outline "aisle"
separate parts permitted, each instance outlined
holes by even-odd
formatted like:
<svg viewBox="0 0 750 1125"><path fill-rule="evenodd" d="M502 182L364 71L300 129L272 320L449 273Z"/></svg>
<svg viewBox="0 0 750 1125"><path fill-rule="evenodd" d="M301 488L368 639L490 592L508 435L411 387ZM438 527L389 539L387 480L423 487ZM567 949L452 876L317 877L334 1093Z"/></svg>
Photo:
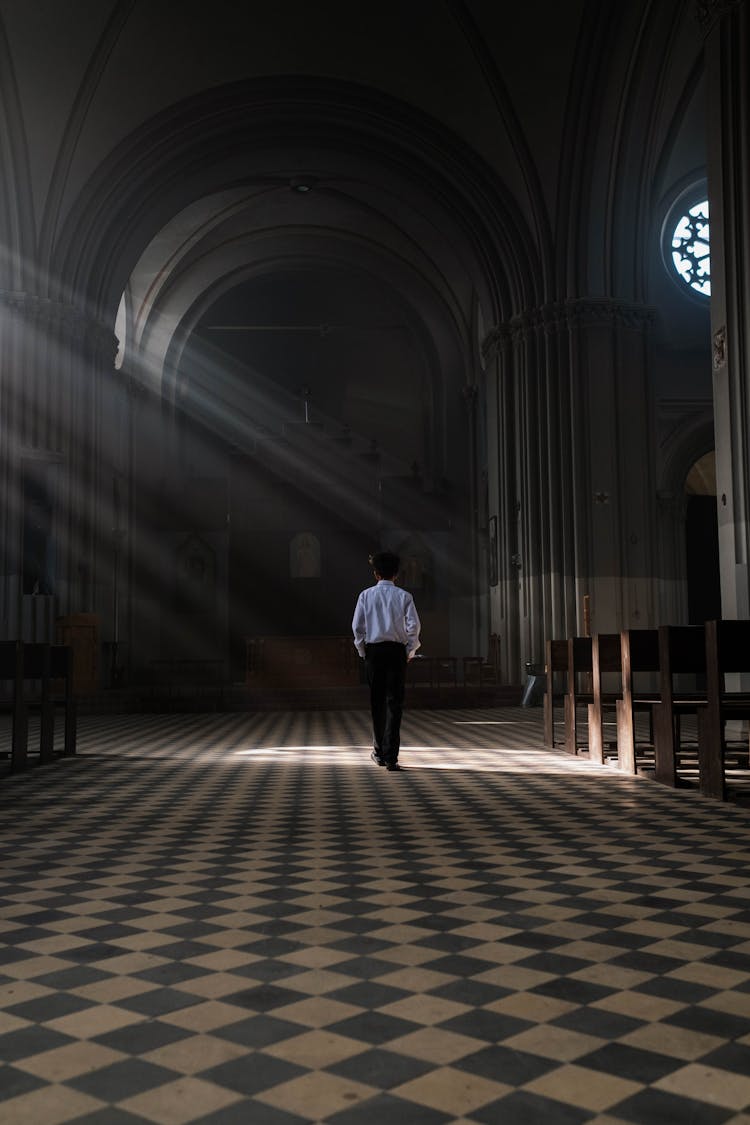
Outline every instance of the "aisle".
<svg viewBox="0 0 750 1125"><path fill-rule="evenodd" d="M369 762L365 713L83 718L78 758L0 782L0 1062L0 1121L20 1125L161 1123L403 1125L682 1121L747 1125L750 1094L750 823L748 812L542 749L540 712L507 710L409 714L404 723L403 773L390 775Z"/></svg>

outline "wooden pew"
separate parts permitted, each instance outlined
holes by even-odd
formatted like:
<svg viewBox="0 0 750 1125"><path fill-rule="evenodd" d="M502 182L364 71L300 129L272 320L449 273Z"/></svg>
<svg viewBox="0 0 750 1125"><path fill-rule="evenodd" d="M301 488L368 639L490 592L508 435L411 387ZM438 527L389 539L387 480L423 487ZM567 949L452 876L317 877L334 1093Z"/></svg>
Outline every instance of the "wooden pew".
<svg viewBox="0 0 750 1125"><path fill-rule="evenodd" d="M24 664L24 646L22 641L0 642L0 679L11 684L10 699L2 701L2 709L11 712L11 740L10 761L12 770L23 769L27 764L28 722L28 712L23 698Z"/></svg>
<svg viewBox="0 0 750 1125"><path fill-rule="evenodd" d="M698 756L700 793L724 801L727 795L725 760L726 752L726 737L725 724L729 719L750 719L750 693L726 691L725 678L727 674L750 672L750 621L706 621L705 632L706 674L706 704L698 709Z"/></svg>
<svg viewBox="0 0 750 1125"><path fill-rule="evenodd" d="M636 711L645 711L649 714L650 746L653 742L653 724L652 709L660 697L656 687L649 690L636 690L639 686L633 678L659 672L659 635L657 630L639 629L635 630L623 630L620 635L622 695L616 702L617 728L617 749L618 765L621 770L633 774L637 772L636 735Z"/></svg>
<svg viewBox="0 0 750 1125"><path fill-rule="evenodd" d="M28 766L28 723L30 710L38 710L40 717L39 763L44 764L54 760L55 709L60 706L64 712L64 755L74 755L76 750L76 717L73 693L73 674L72 649L68 646L9 641L0 643L0 679L10 683L10 697L2 702L3 709L11 712L11 744L10 759L12 771L23 769ZM29 696L25 686L31 681L39 682L39 694L33 698ZM62 693L57 695L54 689L58 683L62 683Z"/></svg>
<svg viewBox="0 0 750 1125"><path fill-rule="evenodd" d="M590 687L592 668L592 637L570 637L567 642L568 651L567 660L567 692L565 702L565 750L574 755L578 753L579 748L578 725L578 710L580 706L588 706L593 700Z"/></svg>
<svg viewBox="0 0 750 1125"><path fill-rule="evenodd" d="M606 709L615 707L622 694L622 650L620 634L599 634L592 637L573 637L565 641L548 639L546 649L546 665L547 687L544 704L544 744L554 746L554 709L560 699L564 699L565 727L564 748L571 754L577 754L581 743L578 732L579 707L586 706L588 711L588 747L591 760L600 762L604 760L603 720ZM555 675L563 672L567 673L565 696L556 690ZM613 690L607 691L601 676L614 676Z"/></svg>
<svg viewBox="0 0 750 1125"><path fill-rule="evenodd" d="M50 644L33 644L24 643L23 648L23 681L34 680L40 682L40 699L31 701L26 697L25 684L21 686L24 694L24 704L28 712L30 707L40 712L40 732L39 759L42 764L51 761L54 755L54 708L52 699L50 673L51 665Z"/></svg>
<svg viewBox="0 0 750 1125"><path fill-rule="evenodd" d="M547 639L545 649L545 662L546 688L543 705L543 718L544 746L555 748L555 706L562 705L564 717L565 716L567 703L568 640ZM566 677L563 690L558 684L563 673Z"/></svg>
<svg viewBox="0 0 750 1125"><path fill-rule="evenodd" d="M487 657L473 656L463 656L462 665L463 683L464 687L471 686L499 685L501 680L500 673L500 635L492 632L489 636Z"/></svg>
<svg viewBox="0 0 750 1125"><path fill-rule="evenodd" d="M697 682L689 692L682 685L678 690L675 685L675 676L705 678L706 667L705 627L701 626L661 626L658 630L659 662L659 703L653 707L655 781L674 787L677 783L678 754L682 744L681 721L684 715L695 714L706 701L705 690L699 690Z"/></svg>
<svg viewBox="0 0 750 1125"><path fill-rule="evenodd" d="M50 665L51 695L53 708L60 708L63 713L64 729L63 756L72 756L76 755L77 735L77 715L73 676L73 649L69 645L50 645ZM57 684L62 684L62 691L58 694L54 690Z"/></svg>
<svg viewBox="0 0 750 1125"><path fill-rule="evenodd" d="M614 709L621 694L622 668L620 634L595 634L592 639L591 650L592 694L588 701L588 744L590 760L600 763L604 762L604 748L603 721L605 708ZM604 690L602 677L606 675L614 677L615 685L613 692Z"/></svg>

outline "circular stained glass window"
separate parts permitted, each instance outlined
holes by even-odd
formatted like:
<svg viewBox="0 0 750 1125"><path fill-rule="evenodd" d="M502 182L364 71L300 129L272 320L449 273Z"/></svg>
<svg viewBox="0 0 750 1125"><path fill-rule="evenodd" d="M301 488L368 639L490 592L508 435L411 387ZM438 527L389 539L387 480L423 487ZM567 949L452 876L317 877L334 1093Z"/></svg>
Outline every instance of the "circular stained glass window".
<svg viewBox="0 0 750 1125"><path fill-rule="evenodd" d="M711 292L710 275L709 202L705 200L696 204L680 217L674 229L671 242L673 266L683 281L698 293L709 296Z"/></svg>

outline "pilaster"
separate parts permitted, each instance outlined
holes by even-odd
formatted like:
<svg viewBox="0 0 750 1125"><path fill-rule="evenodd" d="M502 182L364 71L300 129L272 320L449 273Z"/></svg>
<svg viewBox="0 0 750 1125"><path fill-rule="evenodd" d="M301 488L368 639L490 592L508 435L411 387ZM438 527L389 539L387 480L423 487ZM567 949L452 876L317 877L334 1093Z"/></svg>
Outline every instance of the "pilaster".
<svg viewBox="0 0 750 1125"><path fill-rule="evenodd" d="M711 234L711 317L720 567L723 616L730 618L750 617L750 401L750 330L748 306L750 289L750 17L747 0L706 0L698 5L698 14L705 31L705 60L708 95L708 170Z"/></svg>

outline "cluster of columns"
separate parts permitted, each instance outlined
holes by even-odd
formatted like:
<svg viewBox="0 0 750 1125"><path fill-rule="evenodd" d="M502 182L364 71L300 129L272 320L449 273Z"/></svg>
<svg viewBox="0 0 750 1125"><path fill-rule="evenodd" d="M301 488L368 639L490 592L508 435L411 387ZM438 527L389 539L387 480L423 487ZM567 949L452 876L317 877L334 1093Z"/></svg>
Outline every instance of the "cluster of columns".
<svg viewBox="0 0 750 1125"><path fill-rule="evenodd" d="M116 345L113 334L72 306L27 293L0 291L0 519L2 550L0 605L3 636L43 641L53 640L54 616L100 609L101 583L106 582L107 553L101 551L101 538L108 521L102 437Z"/></svg>
<svg viewBox="0 0 750 1125"><path fill-rule="evenodd" d="M493 329L485 338L490 531L489 556L497 555L497 581L490 586L491 630L500 634L503 664L511 680L527 661L540 661L546 636L654 625L669 609L660 603L659 508L655 485L652 386L649 342L652 310L612 299L583 299L545 305ZM711 213L711 316L722 615L728 618L750 618L750 41L749 0L698 0L696 11L705 33L706 84L708 93L708 172Z"/></svg>
<svg viewBox="0 0 750 1125"><path fill-rule="evenodd" d="M705 31L705 58L708 95L708 168L711 238L711 317L722 616L729 618L750 618L750 18L747 0L701 0L697 9Z"/></svg>
<svg viewBox="0 0 750 1125"><path fill-rule="evenodd" d="M490 587L492 631L500 634L503 664L510 679L521 676L524 663L542 661L545 637L571 635L591 626L599 631L653 625L657 611L652 412L650 403L649 354L650 308L606 299L579 299L545 305L494 329L485 339L490 529L498 543L489 543L490 554L497 553L497 583Z"/></svg>

